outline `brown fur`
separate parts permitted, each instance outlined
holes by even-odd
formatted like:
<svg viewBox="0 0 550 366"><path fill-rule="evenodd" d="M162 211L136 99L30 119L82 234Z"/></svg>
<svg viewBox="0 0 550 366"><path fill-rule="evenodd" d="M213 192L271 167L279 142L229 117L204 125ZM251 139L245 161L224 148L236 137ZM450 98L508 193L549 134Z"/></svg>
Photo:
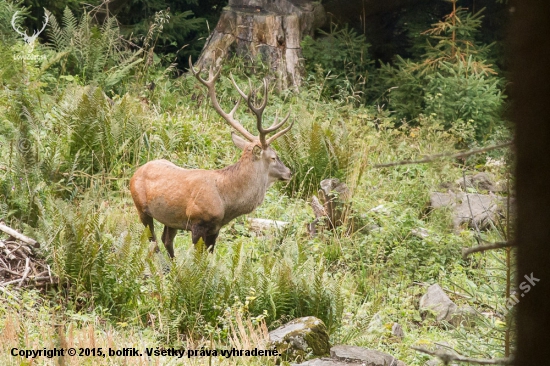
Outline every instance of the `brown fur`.
<svg viewBox="0 0 550 366"><path fill-rule="evenodd" d="M208 248L213 248L220 229L236 217L249 213L262 203L267 189L275 180L288 180L291 176L290 170L280 161L272 148L262 149L258 141L246 142L233 134L233 142L244 150L240 160L235 164L220 170L191 170L181 168L166 160L155 160L147 163L139 168L129 182L132 196L142 222L151 231L151 240L156 241L154 231L153 218L165 225L162 240L170 256L174 258L173 241L178 229L192 231L192 240L195 245L201 237Z"/></svg>

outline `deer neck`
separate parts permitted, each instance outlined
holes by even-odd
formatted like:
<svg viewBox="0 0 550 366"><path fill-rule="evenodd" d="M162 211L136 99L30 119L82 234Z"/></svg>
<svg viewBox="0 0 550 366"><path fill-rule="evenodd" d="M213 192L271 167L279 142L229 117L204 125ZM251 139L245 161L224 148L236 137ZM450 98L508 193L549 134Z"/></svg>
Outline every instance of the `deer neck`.
<svg viewBox="0 0 550 366"><path fill-rule="evenodd" d="M252 212L255 208L261 204L265 196L269 183L267 168L261 161L253 161L250 156L243 156L237 163L219 171L220 177L217 183L220 194L225 206L225 221L229 221L238 216Z"/></svg>

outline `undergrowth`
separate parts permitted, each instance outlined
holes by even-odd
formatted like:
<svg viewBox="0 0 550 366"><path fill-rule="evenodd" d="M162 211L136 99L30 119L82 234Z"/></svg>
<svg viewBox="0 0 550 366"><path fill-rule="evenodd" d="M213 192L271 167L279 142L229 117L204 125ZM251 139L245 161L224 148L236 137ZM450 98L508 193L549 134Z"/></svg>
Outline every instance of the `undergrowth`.
<svg viewBox="0 0 550 366"><path fill-rule="evenodd" d="M176 260L169 263L163 250L158 256L150 254L147 233L139 221L127 185L137 166L161 157L187 168L217 169L236 162L240 153L230 143L230 129L212 109L204 91L190 75L174 79L161 67L143 67L143 55L120 44L115 22L96 26L85 16L78 21L67 10L61 24L53 23L50 46L37 45L33 52L43 52L48 61L0 59L0 73L4 76L0 96L0 219L42 243L39 252L59 278L59 285L45 293L9 289L0 293L0 342L2 349L51 347L62 344L151 347L228 347L255 344L266 339L266 332L294 318L313 315L325 321L333 344L348 343L384 350L410 364L421 364L427 358L411 350L409 346L443 341L476 355L467 343L488 343L477 355L500 356L498 315L490 315L485 333L465 328L460 336L419 317L418 300L426 284L437 282L454 290L450 297L461 305L475 299L483 311L505 302L501 279L485 287L483 278L505 267L502 252L462 259L459 249L477 244L478 237L488 240L500 239L498 225L492 230L474 235L469 230L454 231L449 212L427 212L428 193L461 177L464 171L489 171L500 181L506 176L507 155L496 153L489 161L480 156L462 164L444 160L432 164L377 168L376 164L416 158L449 150L474 132L449 128L447 117L434 103L428 114L418 113L412 126L381 108L348 103L345 98L327 99L326 89L312 78L298 93L274 93L266 110L266 125L290 109L295 123L291 132L275 144L281 158L296 174L287 185L278 183L268 191L264 203L250 216L287 221L285 230L262 233L252 231L246 217L237 219L222 230L214 254L207 254L193 247L188 233L179 233L175 240ZM321 180L336 176L351 188L353 214L359 225L353 233L343 229L310 238L305 225L314 219L307 202L318 189ZM229 111L237 95L225 75L231 70L241 82L245 80L243 68L227 66L217 87L221 104ZM8 39L0 45L0 54L7 55L22 51L22 40ZM401 323L407 336L400 342L389 331L394 322ZM247 129L255 131L253 116L241 109L239 118ZM250 359L246 364L275 364L276 359ZM6 352L0 354L0 362L6 365L15 360ZM155 92L142 84L152 76L155 80ZM343 30L337 37L358 37ZM205 364L212 360L198 359L189 364ZM252 75L252 85L260 85L259 77ZM127 359L130 365L147 361ZM350 50L350 56L359 57L358 50Z"/></svg>

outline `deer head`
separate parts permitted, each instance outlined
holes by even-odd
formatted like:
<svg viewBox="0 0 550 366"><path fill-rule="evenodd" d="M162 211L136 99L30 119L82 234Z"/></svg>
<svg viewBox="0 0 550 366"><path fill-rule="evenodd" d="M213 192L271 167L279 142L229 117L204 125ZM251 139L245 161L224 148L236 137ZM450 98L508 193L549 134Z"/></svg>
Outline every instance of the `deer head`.
<svg viewBox="0 0 550 366"><path fill-rule="evenodd" d="M207 87L209 97L217 113L225 119L228 123L231 126L245 138L243 139L232 132L232 138L235 145L244 151L251 150L254 161L262 161L268 172L269 183L273 183L276 180L289 180L291 176L291 171L281 162L276 153L270 146L275 140L289 131L292 128L294 121L287 127L268 138L268 134L276 131L284 125L289 119L290 111L279 123L279 118L277 114L274 121L270 127L264 128L262 122L264 109L266 108L268 99L268 83L267 79L263 79L263 99L259 106L254 105L252 96L254 91L251 85L248 95L241 90L235 81L232 75L230 75L231 82L243 100L247 103L248 107L256 117L256 123L259 135L255 136L244 128L240 122L236 119L235 114L240 104L241 100L240 98L229 113L225 112L221 107L216 96L215 83L219 77L221 72L221 68L214 72L212 68L209 69L209 76L207 80L200 76L202 69L196 70L193 66L190 57L189 61L190 69L193 74L201 83Z"/></svg>

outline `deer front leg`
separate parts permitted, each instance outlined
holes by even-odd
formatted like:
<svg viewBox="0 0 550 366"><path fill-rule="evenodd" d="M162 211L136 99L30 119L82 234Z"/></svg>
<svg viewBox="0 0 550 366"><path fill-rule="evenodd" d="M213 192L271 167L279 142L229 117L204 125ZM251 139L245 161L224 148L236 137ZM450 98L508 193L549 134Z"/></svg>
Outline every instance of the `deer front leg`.
<svg viewBox="0 0 550 366"><path fill-rule="evenodd" d="M195 246L199 241L202 238L208 251L213 251L214 245L219 232L213 232L212 225L205 223L197 223L192 225L191 231L192 233L192 241Z"/></svg>
<svg viewBox="0 0 550 366"><path fill-rule="evenodd" d="M208 251L213 252L214 246L219 233L219 232L214 233L216 234L207 235L206 239L205 240L206 247Z"/></svg>

